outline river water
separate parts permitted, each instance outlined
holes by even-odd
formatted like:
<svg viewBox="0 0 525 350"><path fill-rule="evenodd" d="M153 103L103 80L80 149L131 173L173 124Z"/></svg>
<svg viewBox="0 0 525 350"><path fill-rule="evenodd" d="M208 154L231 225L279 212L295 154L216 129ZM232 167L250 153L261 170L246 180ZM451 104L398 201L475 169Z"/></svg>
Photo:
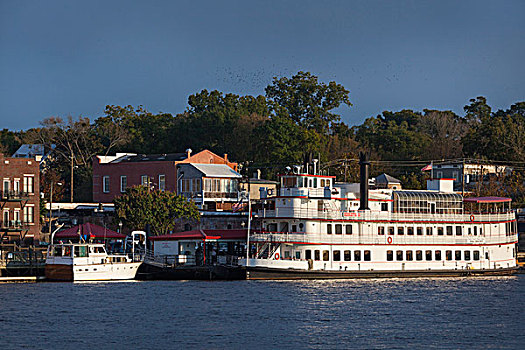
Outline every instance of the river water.
<svg viewBox="0 0 525 350"><path fill-rule="evenodd" d="M525 274L512 277L442 278L311 281L240 281L218 282L194 281L160 281L134 282L0 284L0 349L202 349L275 349L279 348L338 349L401 349L410 348L483 349L525 349L525 330L523 317L525 309Z"/></svg>

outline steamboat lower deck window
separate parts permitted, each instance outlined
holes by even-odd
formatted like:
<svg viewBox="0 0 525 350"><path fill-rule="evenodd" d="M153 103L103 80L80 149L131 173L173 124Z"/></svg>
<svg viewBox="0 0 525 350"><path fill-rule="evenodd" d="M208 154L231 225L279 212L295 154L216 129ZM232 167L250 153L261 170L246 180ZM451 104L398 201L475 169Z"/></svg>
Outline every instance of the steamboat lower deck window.
<svg viewBox="0 0 525 350"><path fill-rule="evenodd" d="M416 229L417 235L423 235L423 228L421 227L417 227L417 231Z"/></svg>
<svg viewBox="0 0 525 350"><path fill-rule="evenodd" d="M388 250L387 253L387 261L393 261L393 252L392 250Z"/></svg>
<svg viewBox="0 0 525 350"><path fill-rule="evenodd" d="M478 251L474 251L473 254L473 260L480 260L480 252Z"/></svg>
<svg viewBox="0 0 525 350"><path fill-rule="evenodd" d="M311 250L305 250L305 258L306 260L310 260L312 258L311 254Z"/></svg>
<svg viewBox="0 0 525 350"><path fill-rule="evenodd" d="M326 231L327 229L327 234L332 234L332 224L327 224Z"/></svg>
<svg viewBox="0 0 525 350"><path fill-rule="evenodd" d="M353 232L353 225L349 224L351 225L346 225L345 229L345 233L351 235Z"/></svg>
<svg viewBox="0 0 525 350"><path fill-rule="evenodd" d="M378 235L384 235L385 233L385 227L381 226L379 226L378 229Z"/></svg>
<svg viewBox="0 0 525 350"><path fill-rule="evenodd" d="M452 259L452 252L451 250L447 250L445 256L446 256L446 260L449 261L453 260Z"/></svg>
<svg viewBox="0 0 525 350"><path fill-rule="evenodd" d="M361 261L361 251L354 251L354 261Z"/></svg>
<svg viewBox="0 0 525 350"><path fill-rule="evenodd" d="M456 226L456 235L462 235L462 226Z"/></svg>
<svg viewBox="0 0 525 350"><path fill-rule="evenodd" d="M425 255L425 260L427 261L431 261L432 259L432 251L430 250L426 250Z"/></svg>
<svg viewBox="0 0 525 350"><path fill-rule="evenodd" d="M465 251L464 254L464 260L466 261L470 261L471 257L471 252L469 251Z"/></svg>
<svg viewBox="0 0 525 350"><path fill-rule="evenodd" d="M455 252L455 260L457 261L461 260L461 251L457 250Z"/></svg>
<svg viewBox="0 0 525 350"><path fill-rule="evenodd" d="M404 227L398 227L398 235L404 235Z"/></svg>
<svg viewBox="0 0 525 350"><path fill-rule="evenodd" d="M426 230L426 235L433 235L433 231L432 227L427 227Z"/></svg>
<svg viewBox="0 0 525 350"><path fill-rule="evenodd" d="M336 224L335 227L335 234L342 234L342 224Z"/></svg>
<svg viewBox="0 0 525 350"><path fill-rule="evenodd" d="M421 250L417 250L419 251L416 251L416 260L418 261L422 261L423 259L423 252Z"/></svg>
<svg viewBox="0 0 525 350"><path fill-rule="evenodd" d="M402 261L403 259L403 252L402 250L398 250L397 252L396 250L396 260L398 261Z"/></svg>
<svg viewBox="0 0 525 350"><path fill-rule="evenodd" d="M364 261L371 261L371 251L369 250L365 250L363 255L364 259Z"/></svg>
<svg viewBox="0 0 525 350"><path fill-rule="evenodd" d="M437 229L438 235L442 235L440 236L444 235L444 231L443 227L438 227Z"/></svg>
<svg viewBox="0 0 525 350"><path fill-rule="evenodd" d="M314 253L314 260L319 261L320 259L320 250L315 250Z"/></svg>
<svg viewBox="0 0 525 350"><path fill-rule="evenodd" d="M447 235L453 235L453 227L451 226L446 226L446 231Z"/></svg>
<svg viewBox="0 0 525 350"><path fill-rule="evenodd" d="M437 261L441 261L441 251L437 250L439 251L435 251L435 260Z"/></svg>
<svg viewBox="0 0 525 350"><path fill-rule="evenodd" d="M408 227L407 230L407 235L414 235L414 228L412 227Z"/></svg>
<svg viewBox="0 0 525 350"><path fill-rule="evenodd" d="M333 252L333 261L340 261L341 259L341 252L338 250L334 251Z"/></svg>
<svg viewBox="0 0 525 350"><path fill-rule="evenodd" d="M344 261L351 261L351 251L349 250L345 250L344 253Z"/></svg>
<svg viewBox="0 0 525 350"><path fill-rule="evenodd" d="M390 235L394 235L394 227L390 226L389 228L388 226L388 234Z"/></svg>
<svg viewBox="0 0 525 350"><path fill-rule="evenodd" d="M330 255L328 250L324 250L323 253L323 261L329 261L329 259Z"/></svg>
<svg viewBox="0 0 525 350"><path fill-rule="evenodd" d="M406 260L408 261L412 261L413 259L413 251L409 250L411 251L406 251Z"/></svg>

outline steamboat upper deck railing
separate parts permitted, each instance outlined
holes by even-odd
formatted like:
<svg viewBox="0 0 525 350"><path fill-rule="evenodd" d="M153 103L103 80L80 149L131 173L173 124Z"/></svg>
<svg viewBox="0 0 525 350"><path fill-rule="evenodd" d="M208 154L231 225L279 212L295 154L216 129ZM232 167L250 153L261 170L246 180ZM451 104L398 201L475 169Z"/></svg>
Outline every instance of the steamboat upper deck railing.
<svg viewBox="0 0 525 350"><path fill-rule="evenodd" d="M296 233L280 233L276 232L258 233L254 233L249 236L252 242L292 243L332 244L366 244L389 245L403 244L418 245L465 245L488 244L497 244L514 243L517 238L515 233L510 235L500 234L494 234L489 231L481 235L470 235L454 236L445 235L441 236L435 235L417 235L412 236L408 235L380 235L369 232L360 234L344 235L336 235Z"/></svg>
<svg viewBox="0 0 525 350"><path fill-rule="evenodd" d="M346 211L331 209L318 210L318 208L299 209L297 208L277 208L274 210L263 209L258 211L259 218L285 218L308 219L348 220L353 221L388 221L425 222L469 222L474 223L495 222L512 221L516 219L514 211L499 212L493 213L477 212L473 211L460 214L416 213L399 213L371 211Z"/></svg>

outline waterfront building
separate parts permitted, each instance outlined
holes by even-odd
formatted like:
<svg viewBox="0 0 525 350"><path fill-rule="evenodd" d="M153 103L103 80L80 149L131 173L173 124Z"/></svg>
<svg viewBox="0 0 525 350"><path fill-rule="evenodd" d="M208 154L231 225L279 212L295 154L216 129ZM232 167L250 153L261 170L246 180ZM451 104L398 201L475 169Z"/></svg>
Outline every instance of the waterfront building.
<svg viewBox="0 0 525 350"><path fill-rule="evenodd" d="M154 236L148 239L153 242L153 255L156 261L161 262L182 265L195 265L200 266L214 264L220 264L237 265L237 260L245 254L245 249L247 233L247 229L235 229L231 230L219 229L204 229L173 233L168 235Z"/></svg>
<svg viewBox="0 0 525 350"><path fill-rule="evenodd" d="M6 157L0 153L0 177L2 181L0 200L1 209L0 233L1 243L19 243L23 242L29 244L40 241L40 186L39 162L32 158L20 158Z"/></svg>
<svg viewBox="0 0 525 350"><path fill-rule="evenodd" d="M456 160L435 162L431 165L424 168L423 171L430 171L433 178L440 179L444 178L453 179L454 190L472 190L477 186L489 181L492 177L496 179L502 176L507 176L512 172L512 168L506 165L486 163L482 163L476 160L466 159L460 159Z"/></svg>
<svg viewBox="0 0 525 350"><path fill-rule="evenodd" d="M203 164L219 164L226 165L236 172L237 168L237 163L228 161L227 153L222 158L208 150L204 150L193 155L190 148L185 153L144 155L140 155L129 153L118 153L114 156L106 156L98 155L93 158L93 202L108 203L112 202L114 198L124 193L127 187L142 185L161 190L172 191L176 192L178 183L177 176L177 165L186 163Z"/></svg>

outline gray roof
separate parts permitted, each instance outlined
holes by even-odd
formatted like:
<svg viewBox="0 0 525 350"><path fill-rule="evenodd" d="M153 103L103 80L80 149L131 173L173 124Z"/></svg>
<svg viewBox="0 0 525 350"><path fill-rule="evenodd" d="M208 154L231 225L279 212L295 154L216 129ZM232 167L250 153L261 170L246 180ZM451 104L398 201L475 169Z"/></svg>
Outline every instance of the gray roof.
<svg viewBox="0 0 525 350"><path fill-rule="evenodd" d="M192 166L202 173L204 176L211 177L237 178L241 178L243 176L228 166L224 164L206 164L186 163L191 166Z"/></svg>
<svg viewBox="0 0 525 350"><path fill-rule="evenodd" d="M385 173L382 174L376 177L376 183L397 183L401 184L401 181Z"/></svg>
<svg viewBox="0 0 525 350"><path fill-rule="evenodd" d="M187 153L173 153L169 154L148 154L150 155L145 154L120 157L110 162L111 163L139 162L156 161L181 161L187 159Z"/></svg>
<svg viewBox="0 0 525 350"><path fill-rule="evenodd" d="M43 156L45 154L44 145L42 144L24 144L19 147L19 148L13 155L13 157L23 157L25 158L29 157L34 157L35 155L39 155Z"/></svg>

